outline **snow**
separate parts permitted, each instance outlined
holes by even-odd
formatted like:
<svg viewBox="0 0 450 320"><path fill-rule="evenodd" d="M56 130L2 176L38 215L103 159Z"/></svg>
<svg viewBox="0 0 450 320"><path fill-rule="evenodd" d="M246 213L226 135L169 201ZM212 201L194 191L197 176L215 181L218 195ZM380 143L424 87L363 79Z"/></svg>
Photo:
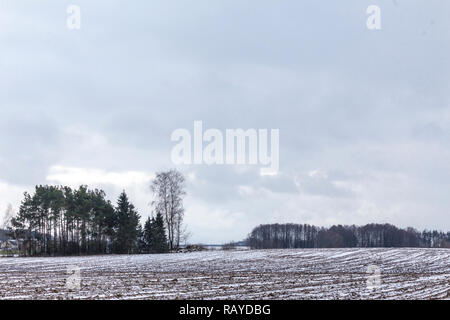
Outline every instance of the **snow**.
<svg viewBox="0 0 450 320"><path fill-rule="evenodd" d="M0 258L0 298L5 299L212 299L450 299L450 249L398 248L389 249L379 248L355 248L349 249L234 250L228 251L215 250L200 252L152 255L114 255L74 257ZM368 274L367 267L373 264L380 269L381 286L372 290L367 287ZM67 279L73 276L67 271L74 266L80 270L80 289L67 287Z"/></svg>

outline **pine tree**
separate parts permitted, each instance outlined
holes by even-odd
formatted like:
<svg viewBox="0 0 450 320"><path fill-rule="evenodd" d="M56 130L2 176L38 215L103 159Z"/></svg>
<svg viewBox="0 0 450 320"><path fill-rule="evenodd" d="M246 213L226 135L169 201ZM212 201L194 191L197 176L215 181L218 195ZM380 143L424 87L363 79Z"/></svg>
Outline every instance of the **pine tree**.
<svg viewBox="0 0 450 320"><path fill-rule="evenodd" d="M143 239L145 244L144 248L144 252L149 253L161 253L168 252L168 242L164 223L164 219L161 213L157 213L156 217L148 218L145 223L144 228L143 235Z"/></svg>
<svg viewBox="0 0 450 320"><path fill-rule="evenodd" d="M152 246L153 252L157 253L161 253L168 252L169 248L164 224L164 220L162 214L158 212L154 220L153 221L152 227L153 235L153 241Z"/></svg>
<svg viewBox="0 0 450 320"><path fill-rule="evenodd" d="M148 218L144 225L143 237L144 243L144 252L147 253L152 253L153 241L153 231L154 219L149 217Z"/></svg>
<svg viewBox="0 0 450 320"><path fill-rule="evenodd" d="M116 228L115 237L114 252L119 253L126 253L128 254L137 252L138 248L139 228L139 221L140 217L134 208L134 205L130 203L126 194L124 190L119 197L116 209Z"/></svg>
<svg viewBox="0 0 450 320"><path fill-rule="evenodd" d="M144 231L141 224L139 222L138 227L138 237L137 252L140 253L146 253L146 243L144 237Z"/></svg>

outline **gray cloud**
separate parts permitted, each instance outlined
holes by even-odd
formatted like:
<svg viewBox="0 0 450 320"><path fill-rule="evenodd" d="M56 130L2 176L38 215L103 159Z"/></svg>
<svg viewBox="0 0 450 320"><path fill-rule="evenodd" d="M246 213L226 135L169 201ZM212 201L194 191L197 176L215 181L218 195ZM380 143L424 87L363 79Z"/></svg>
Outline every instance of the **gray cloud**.
<svg viewBox="0 0 450 320"><path fill-rule="evenodd" d="M45 183L52 166L59 166L120 172L136 171L150 173L172 167L170 133L177 128L192 129L194 120L202 120L206 128L280 128L280 173L274 177L261 177L256 167L182 166L181 171L194 178L188 180L187 214L194 241L217 242L243 238L256 223L290 221L320 224L343 223L390 222L405 226L449 228L447 186L449 180L450 74L450 9L448 1L378 1L382 11L382 31L370 31L365 28L366 8L373 2L352 0L323 4L313 0L276 2L208 1L147 2L129 1L76 1L82 11L82 29L70 32L66 27L66 8L69 2L49 1L45 2L2 0L0 15L0 135L0 182L17 187ZM133 187L142 212L149 212L144 199L149 191ZM204 222L222 221L222 228L213 228ZM0 205L13 200L4 196ZM104 186L114 193L118 187Z"/></svg>

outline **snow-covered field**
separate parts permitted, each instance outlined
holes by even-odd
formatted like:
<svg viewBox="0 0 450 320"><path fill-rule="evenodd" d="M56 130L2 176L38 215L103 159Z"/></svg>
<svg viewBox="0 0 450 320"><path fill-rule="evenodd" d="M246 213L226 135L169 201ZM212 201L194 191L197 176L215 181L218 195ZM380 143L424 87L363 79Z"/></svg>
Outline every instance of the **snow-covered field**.
<svg viewBox="0 0 450 320"><path fill-rule="evenodd" d="M0 298L5 299L450 299L450 249L422 249L402 248L398 249L319 249L215 251L156 255L120 255L77 257L37 258L0 258ZM380 271L380 285L377 286L376 269Z"/></svg>

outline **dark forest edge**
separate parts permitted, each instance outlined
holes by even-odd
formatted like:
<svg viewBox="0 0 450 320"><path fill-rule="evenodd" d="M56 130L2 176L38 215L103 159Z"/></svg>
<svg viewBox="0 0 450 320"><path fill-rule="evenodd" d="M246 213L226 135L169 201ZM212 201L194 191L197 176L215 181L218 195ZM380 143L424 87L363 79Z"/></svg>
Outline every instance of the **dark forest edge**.
<svg viewBox="0 0 450 320"><path fill-rule="evenodd" d="M306 224L266 224L255 227L246 240L247 245L254 249L305 248L329 248L380 247L412 247L435 248L450 248L450 232L445 233L440 231L432 230L425 230L420 232L415 229L410 227L402 229L390 224L369 224L362 226L350 225L352 226L335 225L329 228L319 227Z"/></svg>

